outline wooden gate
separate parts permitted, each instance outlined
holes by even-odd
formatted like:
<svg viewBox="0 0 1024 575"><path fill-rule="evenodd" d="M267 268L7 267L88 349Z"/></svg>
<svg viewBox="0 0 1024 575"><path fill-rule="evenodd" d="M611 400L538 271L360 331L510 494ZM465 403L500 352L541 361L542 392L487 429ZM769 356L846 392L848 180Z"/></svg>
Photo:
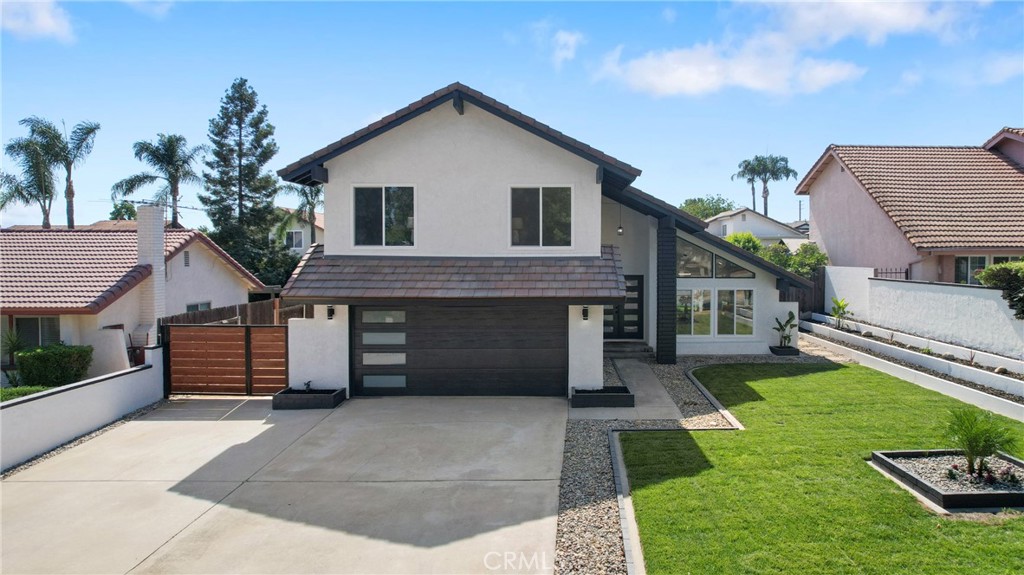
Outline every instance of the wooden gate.
<svg viewBox="0 0 1024 575"><path fill-rule="evenodd" d="M162 335L165 348L165 391L169 394L226 394L253 395L272 394L287 386L287 326L187 325L164 325Z"/></svg>

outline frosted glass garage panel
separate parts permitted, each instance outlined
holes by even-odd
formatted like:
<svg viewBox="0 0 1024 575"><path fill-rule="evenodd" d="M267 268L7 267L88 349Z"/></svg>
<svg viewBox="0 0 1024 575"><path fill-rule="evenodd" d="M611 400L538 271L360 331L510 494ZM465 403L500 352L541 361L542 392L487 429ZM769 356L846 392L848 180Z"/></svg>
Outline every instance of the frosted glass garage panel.
<svg viewBox="0 0 1024 575"><path fill-rule="evenodd" d="M362 312L362 323L406 323L406 312L399 310L390 311L374 310L366 310Z"/></svg>
<svg viewBox="0 0 1024 575"><path fill-rule="evenodd" d="M406 365L406 353L362 353L362 362L365 367L371 365L378 366Z"/></svg>
<svg viewBox="0 0 1024 575"><path fill-rule="evenodd" d="M403 332L364 332L362 335L362 344L367 345L404 345L406 342L406 334Z"/></svg>
<svg viewBox="0 0 1024 575"><path fill-rule="evenodd" d="M406 388L406 375L363 375L363 388Z"/></svg>

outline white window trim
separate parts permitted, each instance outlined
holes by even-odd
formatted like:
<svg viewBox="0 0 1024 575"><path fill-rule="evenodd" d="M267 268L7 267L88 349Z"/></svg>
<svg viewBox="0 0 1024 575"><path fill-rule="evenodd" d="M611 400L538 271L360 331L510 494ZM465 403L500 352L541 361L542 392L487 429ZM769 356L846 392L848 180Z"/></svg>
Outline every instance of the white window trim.
<svg viewBox="0 0 1024 575"><path fill-rule="evenodd" d="M390 183L386 184L374 183L353 183L350 187L349 201L350 217L350 245L355 250L364 250L368 251L384 249L391 250L415 250L418 246L417 238L419 225L418 202L418 193L417 188L414 184L402 183ZM356 218L355 193L355 188L369 188L378 187L382 189L382 207L384 190L389 187L408 187L413 189L413 234L412 245L406 246L389 246L383 237L381 245L358 245L356 241L355 222ZM381 220L382 232L386 233L385 227L386 210L382 210L382 216Z"/></svg>
<svg viewBox="0 0 1024 575"><path fill-rule="evenodd" d="M712 279L706 278L700 278L704 281L679 279L674 296L677 303L680 290L696 291L701 290L710 290L713 304L711 318L711 335L696 335L676 334L677 343L692 342L710 342L749 341L758 337L758 318L757 289L751 285L720 285L724 282L751 281L753 279L737 278L723 278L721 282L716 282ZM738 291L745 290L751 291L751 301L754 305L754 328L751 334L718 334L718 315L717 304L719 291ZM680 285L682 281L686 281L686 285Z"/></svg>
<svg viewBox="0 0 1024 575"><path fill-rule="evenodd" d="M295 229L286 231L285 244L288 249L301 249L305 248L305 239L303 229L293 230ZM294 240L292 245L288 247L288 238L293 236L294 234L298 234L300 242L300 245L294 245Z"/></svg>
<svg viewBox="0 0 1024 575"><path fill-rule="evenodd" d="M186 304L186 313L190 313L196 311L204 311L212 308L212 301L204 301L202 302L194 302ZM197 309L190 311L187 309L191 306L196 306ZM202 308L203 305L207 306L206 308Z"/></svg>
<svg viewBox="0 0 1024 575"><path fill-rule="evenodd" d="M574 185L547 184L543 185L531 184L513 184L508 187L506 197L506 237L508 248L514 250L532 250L536 249L551 250L569 250L575 247L576 226L575 201L575 189ZM570 239L570 244L566 246L543 246L543 188L568 188L570 192L570 224L571 228ZM538 245L516 245L512 243L512 217L511 194L512 190L520 188L536 188L540 190L539 215L540 232L538 241Z"/></svg>

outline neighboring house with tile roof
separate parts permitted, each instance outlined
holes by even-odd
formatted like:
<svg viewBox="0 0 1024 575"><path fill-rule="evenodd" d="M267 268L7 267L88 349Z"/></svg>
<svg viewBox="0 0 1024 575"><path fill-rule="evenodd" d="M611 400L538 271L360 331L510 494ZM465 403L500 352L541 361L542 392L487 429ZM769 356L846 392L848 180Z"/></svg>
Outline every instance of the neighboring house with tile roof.
<svg viewBox="0 0 1024 575"><path fill-rule="evenodd" d="M29 345L44 345L59 342L94 346L94 361L89 373L90 377L128 368L127 346L156 344L156 318L195 310L248 302L248 291L263 288L263 284L205 235L195 230L163 228L161 208L142 207L139 214L155 212L151 223L103 222L73 230L45 230L29 226L0 230L0 327L5 331L14 328ZM4 353L3 364L11 359Z"/></svg>
<svg viewBox="0 0 1024 575"><path fill-rule="evenodd" d="M284 245L293 252L300 255L306 251L313 242L313 228L306 222L295 218L294 222L289 225L283 234ZM325 232L324 223L324 214L318 211L315 215L315 234L317 242L323 242ZM277 208L288 214L293 214L296 209L279 206ZM273 230L270 235L271 240L277 240L279 230Z"/></svg>
<svg viewBox="0 0 1024 575"><path fill-rule="evenodd" d="M749 208L743 207L723 212L705 220L710 232L722 237L739 232L749 232L761 240L764 245L778 244L784 239L797 240L807 240L806 235L785 224Z"/></svg>
<svg viewBox="0 0 1024 575"><path fill-rule="evenodd" d="M1024 251L1024 130L1005 128L983 146L829 146L796 188L796 194L810 196L810 238L827 253L833 266L909 269L909 279L953 283L978 283L973 273L991 264L1022 258Z"/></svg>
<svg viewBox="0 0 1024 575"><path fill-rule="evenodd" d="M281 293L286 303L314 304L316 318L289 321L289 385L347 389L351 395L569 395L570 389L602 387L604 343L611 339L647 343L662 363L674 363L680 353L764 353L779 340L771 327L798 304L780 301L780 290L808 282L708 233L705 222L631 186L641 171L462 84L452 84L278 171L283 180L306 185L324 184L326 227L323 243L309 249Z"/></svg>

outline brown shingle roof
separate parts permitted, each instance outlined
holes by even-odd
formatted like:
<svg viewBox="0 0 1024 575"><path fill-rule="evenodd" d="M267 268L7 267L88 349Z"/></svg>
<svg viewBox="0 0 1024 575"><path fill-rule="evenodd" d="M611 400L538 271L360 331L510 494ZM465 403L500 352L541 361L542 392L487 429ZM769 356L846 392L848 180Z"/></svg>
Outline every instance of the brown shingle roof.
<svg viewBox="0 0 1024 575"><path fill-rule="evenodd" d="M603 245L601 257L495 257L473 258L421 257L324 256L322 243L306 253L282 292L284 298L313 302L348 304L385 300L557 300L561 303L600 304L620 302L626 295L618 248Z"/></svg>
<svg viewBox="0 0 1024 575"><path fill-rule="evenodd" d="M84 229L80 230L5 229L0 232L0 310L24 313L52 314L65 313L97 313L151 274L150 265L137 265L137 233L133 230ZM255 287L262 288L263 284L199 231L167 228L164 233L165 257L167 261L194 242L199 241L223 258Z"/></svg>
<svg viewBox="0 0 1024 575"><path fill-rule="evenodd" d="M280 177L288 179L298 174L293 174L296 170L315 163L320 163L343 152L347 148L363 142L400 124L413 115L449 99L456 93L477 102L510 120L548 137L574 152L600 164L606 164L617 169L630 176L630 181L640 175L640 170L605 153L566 135L480 92L457 82L422 98L415 102L285 167L277 172Z"/></svg>
<svg viewBox="0 0 1024 575"><path fill-rule="evenodd" d="M832 145L796 189L798 194L806 194L822 169L833 158L841 162L861 184L916 248L926 250L1024 248L1024 169L1000 153L979 147L924 147L842 146Z"/></svg>

